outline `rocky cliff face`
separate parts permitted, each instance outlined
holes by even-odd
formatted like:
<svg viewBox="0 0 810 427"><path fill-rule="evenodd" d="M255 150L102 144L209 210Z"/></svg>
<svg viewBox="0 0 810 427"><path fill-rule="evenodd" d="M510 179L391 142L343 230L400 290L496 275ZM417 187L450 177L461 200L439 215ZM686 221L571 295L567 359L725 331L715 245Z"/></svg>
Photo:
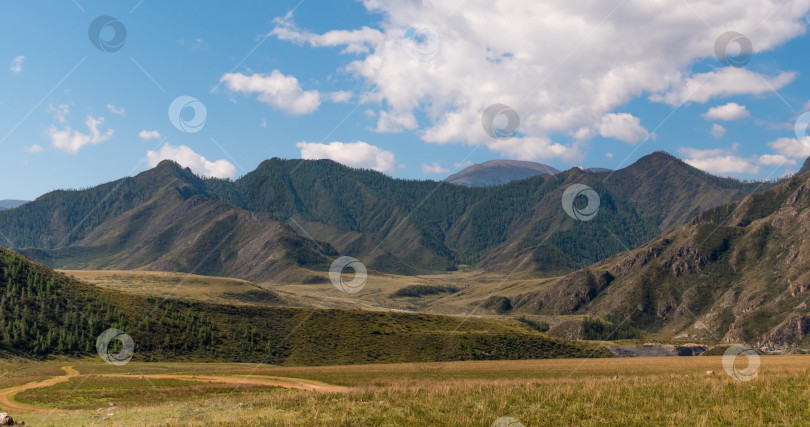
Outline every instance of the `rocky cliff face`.
<svg viewBox="0 0 810 427"><path fill-rule="evenodd" d="M767 334L758 342L758 346L768 353L783 353L801 345L805 343L806 339L810 333L810 316L806 315L795 315L790 317L784 322L772 330Z"/></svg>

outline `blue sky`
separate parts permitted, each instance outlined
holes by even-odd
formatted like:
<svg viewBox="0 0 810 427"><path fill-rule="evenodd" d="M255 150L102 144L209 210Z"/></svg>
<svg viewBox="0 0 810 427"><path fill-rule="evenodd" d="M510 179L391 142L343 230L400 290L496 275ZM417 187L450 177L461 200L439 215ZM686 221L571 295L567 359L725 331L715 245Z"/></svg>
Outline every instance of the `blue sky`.
<svg viewBox="0 0 810 427"><path fill-rule="evenodd" d="M794 122L809 106L807 1L700 1L658 7L641 1L564 2L556 0L528 6L521 1L411 2L331 2L319 0L214 2L78 1L10 1L0 4L0 177L0 198L32 199L53 189L86 187L141 172L163 158L173 158L202 174L237 178L268 158L328 157L350 165L377 169L396 177L439 180L466 164L501 158L541 161L563 170L577 165L620 168L653 151L666 150L709 172L749 179L777 178L798 168L810 152L810 143L794 132ZM512 107L520 116L520 130L509 140L489 137L480 122L487 106L498 103ZM176 128L169 119L169 105L181 95L196 98L207 110L204 125L194 134ZM719 35L734 30L750 40L754 50L744 67L729 67L713 51ZM93 45L87 31L99 16L112 16L127 29L123 47L112 53ZM96 40L109 40L115 31L108 26ZM193 114L187 108L180 118L188 121Z"/></svg>

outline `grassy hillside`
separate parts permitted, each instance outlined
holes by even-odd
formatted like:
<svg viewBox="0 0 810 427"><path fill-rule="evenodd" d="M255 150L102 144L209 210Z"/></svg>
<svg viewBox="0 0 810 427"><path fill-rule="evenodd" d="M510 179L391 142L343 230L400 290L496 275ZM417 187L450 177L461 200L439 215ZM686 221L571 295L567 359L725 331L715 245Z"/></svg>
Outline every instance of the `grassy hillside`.
<svg viewBox="0 0 810 427"><path fill-rule="evenodd" d="M415 314L223 305L160 299L100 289L74 280L29 261L5 249L0 249L0 296L0 318L3 334L0 338L0 349L11 354L30 356L61 354L76 356L95 354L95 340L99 333L110 327L126 331L136 343L135 360L203 360L246 361L293 365L346 364L369 362L518 359L529 358L609 356L604 349L552 338L519 325L493 320Z"/></svg>
<svg viewBox="0 0 810 427"><path fill-rule="evenodd" d="M262 288L250 282L238 279L164 272L103 270L67 270L61 272L75 279L101 288L119 291L125 293L220 304L237 305L277 306L290 305L274 291Z"/></svg>

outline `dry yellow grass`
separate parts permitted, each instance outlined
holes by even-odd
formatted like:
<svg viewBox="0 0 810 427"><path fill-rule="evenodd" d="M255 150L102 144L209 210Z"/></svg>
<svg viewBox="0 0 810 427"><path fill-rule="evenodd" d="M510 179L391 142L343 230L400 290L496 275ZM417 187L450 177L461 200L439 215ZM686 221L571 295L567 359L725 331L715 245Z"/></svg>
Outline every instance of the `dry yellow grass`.
<svg viewBox="0 0 810 427"><path fill-rule="evenodd" d="M552 279L529 279L503 280L502 276L475 272L456 272L432 275L406 276L370 273L362 291L355 294L336 293L332 283L308 284L280 284L268 283L254 284L244 280L167 272L96 270L61 270L66 274L80 280L100 287L134 294L217 303L245 304L232 296L247 292L265 289L276 292L292 305L299 306L347 309L382 310L403 310L439 314L467 314L493 293L512 297L546 285ZM451 285L464 289L454 294L431 295L418 298L392 298L391 294L400 289L412 285ZM484 310L479 309L477 314L486 314Z"/></svg>
<svg viewBox="0 0 810 427"><path fill-rule="evenodd" d="M404 276L370 273L362 291L355 294L336 294L331 283L313 284L294 284L272 285L272 289L278 292L288 300L295 301L298 305L313 306L317 305L330 308L378 310L401 310L416 311L435 314L466 315L474 308L478 308L477 314L487 314L485 310L479 308L480 303L492 295L512 297L534 290L546 285L551 279L514 279L504 280L502 275L488 274L477 271L469 272L460 271L450 273L430 275ZM395 291L412 285L453 286L463 290L452 294L438 294L414 298L390 297Z"/></svg>
<svg viewBox="0 0 810 427"><path fill-rule="evenodd" d="M48 405L47 399L58 395L63 408L84 408L69 411L67 415L21 414L17 417L32 425L250 425L460 425L489 426L499 417L509 416L527 425L810 425L810 357L804 356L762 356L759 374L752 382L736 381L724 373L720 357L588 360L555 360L374 365L301 368L254 366L247 364L165 364L131 363L121 368L94 362L78 362L73 365L82 373L131 373L132 382L116 383L113 378L98 376L76 378L53 389L28 390L16 397L26 403ZM197 375L263 375L299 378L348 387L350 391L339 393L319 393L268 388L235 388L231 385L176 382L150 384L134 380L141 374L169 373ZM126 400L111 411L106 405L113 395Z"/></svg>
<svg viewBox="0 0 810 427"><path fill-rule="evenodd" d="M78 280L103 288L115 290L132 294L189 300L210 303L238 305L246 304L259 305L265 305L259 301L251 303L249 298L239 298L248 294L266 292L261 288L248 281L237 279L194 275L183 273L143 271L130 270L126 271L108 270L59 270L63 273L73 277Z"/></svg>

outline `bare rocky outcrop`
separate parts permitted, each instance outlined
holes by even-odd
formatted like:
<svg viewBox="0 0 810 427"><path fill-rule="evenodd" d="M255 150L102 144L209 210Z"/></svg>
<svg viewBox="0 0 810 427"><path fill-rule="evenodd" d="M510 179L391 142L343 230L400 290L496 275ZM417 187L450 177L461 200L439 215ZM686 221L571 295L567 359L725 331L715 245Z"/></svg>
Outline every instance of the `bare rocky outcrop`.
<svg viewBox="0 0 810 427"><path fill-rule="evenodd" d="M696 356L700 355L708 350L708 346L697 344L672 345L666 344L647 343L640 345L609 346L609 350L618 357L663 357L686 356Z"/></svg>
<svg viewBox="0 0 810 427"><path fill-rule="evenodd" d="M492 296L486 300L482 306L482 308L495 311L498 314L505 314L511 311L513 307L511 303L510 299L502 296Z"/></svg>
<svg viewBox="0 0 810 427"><path fill-rule="evenodd" d="M810 315L794 315L773 329L758 343L759 347L770 350L768 352L784 352L791 348L793 344L805 338L810 332Z"/></svg>
<svg viewBox="0 0 810 427"><path fill-rule="evenodd" d="M544 305L543 296L542 292L528 292L520 295L516 297L512 298L512 305L515 310L528 313L535 313L540 312Z"/></svg>
<svg viewBox="0 0 810 427"><path fill-rule="evenodd" d="M533 292L520 295L514 298L512 302L513 308L518 311L529 312L535 312L546 306L554 313L563 314L573 313L595 298L613 282L614 276L606 270L596 276L588 270L582 270L565 277L553 287L550 292Z"/></svg>

